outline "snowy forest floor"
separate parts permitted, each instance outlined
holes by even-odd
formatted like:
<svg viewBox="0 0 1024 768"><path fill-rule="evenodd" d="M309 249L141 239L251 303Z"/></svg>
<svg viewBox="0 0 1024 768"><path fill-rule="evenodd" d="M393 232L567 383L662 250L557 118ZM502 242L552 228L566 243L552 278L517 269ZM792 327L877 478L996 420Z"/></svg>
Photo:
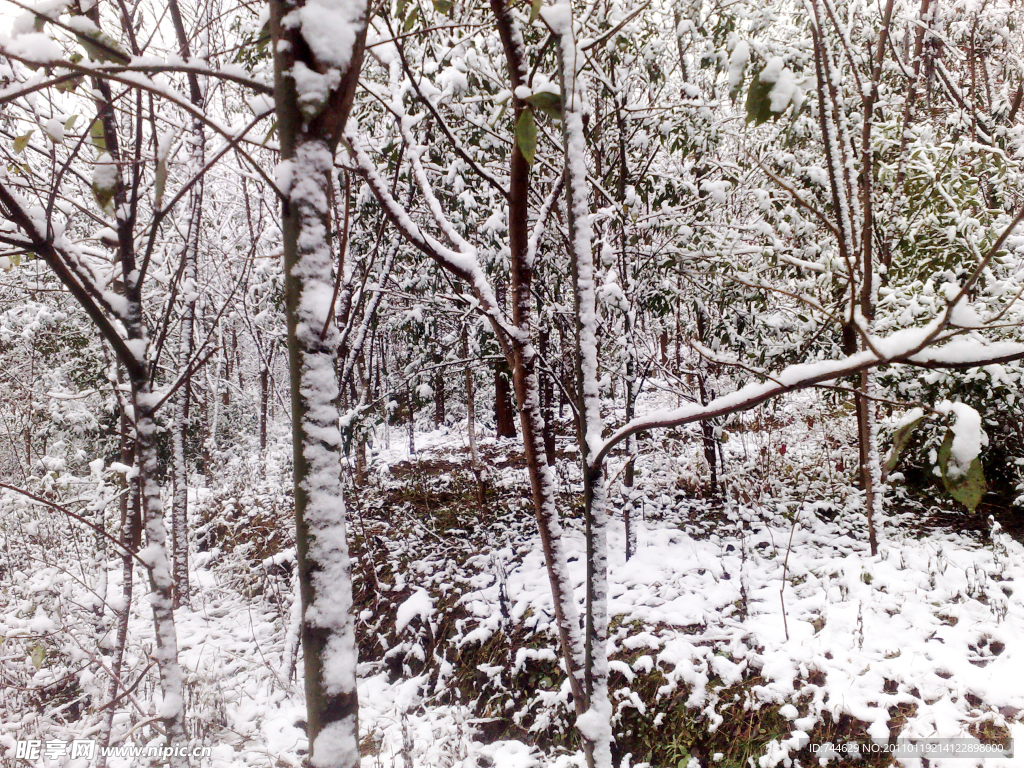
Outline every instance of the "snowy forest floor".
<svg viewBox="0 0 1024 768"><path fill-rule="evenodd" d="M746 416L724 445L723 499L703 499L707 478L697 432L675 432L641 442L634 502L642 515L637 556L626 562L619 514L610 530L610 650L617 760L624 766L759 766L819 764L808 744L895 736L976 737L986 741L1018 740L1018 758L931 760L929 766L1024 765L1024 602L1024 546L1002 530L968 525L949 508L929 510L891 490L880 555L869 556L860 494L849 483L853 434L844 420L816 401L783 411L765 407ZM404 432L372 456L369 481L352 492L349 512L360 642L360 723L364 767L524 768L583 766L572 732L568 688L559 666L548 582L537 538L521 451L515 441L481 441L491 477L487 503L479 508L464 433L454 428L416 434L419 450L410 457ZM302 766L305 752L301 675L294 670L296 649L286 445L262 458L242 451L226 459L211 487L195 491L196 540L192 606L177 613L192 735L213 751L207 766ZM62 637L85 633L60 606L87 605L69 557L45 550L50 530L66 523L48 511L6 497L5 539L21 534L39 562L12 561L0 593L0 623L6 691L0 701L0 759L5 766L27 764L14 758L15 740L86 738L99 719L86 702L104 701L105 680ZM127 665L138 684L115 719L115 743L143 743L155 737L143 723L152 696L152 625L139 574ZM583 603L584 550L574 449L565 441L557 469L578 600ZM120 593L118 560L107 564L108 594ZM625 498L617 477L611 495L619 513ZM878 754L856 764L889 765L894 761ZM111 768L139 763L111 757ZM915 757L902 765L928 767Z"/></svg>

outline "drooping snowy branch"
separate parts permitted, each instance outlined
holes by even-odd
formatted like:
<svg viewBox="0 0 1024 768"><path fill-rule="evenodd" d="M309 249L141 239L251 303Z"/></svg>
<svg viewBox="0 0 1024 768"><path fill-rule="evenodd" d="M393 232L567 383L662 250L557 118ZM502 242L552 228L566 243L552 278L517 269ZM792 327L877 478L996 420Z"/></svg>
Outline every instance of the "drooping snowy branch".
<svg viewBox="0 0 1024 768"><path fill-rule="evenodd" d="M362 138L357 128L349 126L345 134L350 156L355 163L356 171L362 175L390 221L410 243L441 266L467 283L480 305L482 311L492 324L507 337L518 337L518 331L509 324L479 263L475 248L466 242L469 251L455 250L444 245L424 231L416 224L402 205L393 197L386 183L380 176L375 165L362 145Z"/></svg>
<svg viewBox="0 0 1024 768"><path fill-rule="evenodd" d="M653 411L642 415L615 430L602 444L597 452L597 461L603 461L614 447L631 435L659 428L670 428L743 411L779 396L829 382L887 364L901 363L926 367L959 369L1015 361L1024 359L1024 343L1005 341L986 344L975 338L952 338L940 346L928 346L925 342L931 335L934 324L923 328L905 329L883 339L872 338L873 351L869 349L842 359L798 364L786 368L763 383L751 383L738 390L719 397L704 405L691 403L675 409Z"/></svg>

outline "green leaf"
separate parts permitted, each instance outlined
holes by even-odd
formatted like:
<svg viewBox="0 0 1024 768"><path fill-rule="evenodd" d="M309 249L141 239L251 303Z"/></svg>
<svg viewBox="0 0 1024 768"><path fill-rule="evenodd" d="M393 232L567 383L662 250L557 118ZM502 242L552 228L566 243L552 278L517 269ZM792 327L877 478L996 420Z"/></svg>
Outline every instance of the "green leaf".
<svg viewBox="0 0 1024 768"><path fill-rule="evenodd" d="M34 128L25 133L16 137L14 140L14 151L16 154L20 154L25 150L34 131Z"/></svg>
<svg viewBox="0 0 1024 768"><path fill-rule="evenodd" d="M34 666L37 670L41 669L46 659L46 647L40 643L35 645L34 645L31 651L31 659Z"/></svg>
<svg viewBox="0 0 1024 768"><path fill-rule="evenodd" d="M893 439L893 444L890 454L883 467L884 476L887 476L896 468L899 456L909 443L916 427L923 421L924 417L923 415L905 424L896 430Z"/></svg>
<svg viewBox="0 0 1024 768"><path fill-rule="evenodd" d="M542 6L542 0L531 0L531 10L529 19L529 23L533 24L537 19Z"/></svg>
<svg viewBox="0 0 1024 768"><path fill-rule="evenodd" d="M415 26L419 13L419 7L416 5L408 15L403 26L403 32L406 33L410 32Z"/></svg>
<svg viewBox="0 0 1024 768"><path fill-rule="evenodd" d="M95 199L100 208L105 211L109 211L111 203L114 197L114 190L105 188L93 183L92 188Z"/></svg>
<svg viewBox="0 0 1024 768"><path fill-rule="evenodd" d="M966 473L950 476L950 468L951 450L954 437L952 430L948 430L938 451L938 464L946 491L956 500L963 504L969 511L973 513L987 489L986 482L980 457L975 457L971 463Z"/></svg>
<svg viewBox="0 0 1024 768"><path fill-rule="evenodd" d="M260 145L265 147L268 142L277 134L278 127L277 120L273 119L270 126L264 139Z"/></svg>
<svg viewBox="0 0 1024 768"><path fill-rule="evenodd" d="M261 28L257 38L257 50L261 52L265 51L271 39L270 21L268 20Z"/></svg>
<svg viewBox="0 0 1024 768"><path fill-rule="evenodd" d="M753 77L749 87L745 106L747 114L746 122L759 125L770 119L777 119L778 114L771 112L770 94L774 86L774 83L760 81L760 72Z"/></svg>
<svg viewBox="0 0 1024 768"><path fill-rule="evenodd" d="M562 100L560 94L545 91L532 94L525 101L535 108L539 109L554 120L560 120L562 115Z"/></svg>
<svg viewBox="0 0 1024 768"><path fill-rule="evenodd" d="M535 156L537 144L537 129L532 109L527 108L522 111L515 127L516 141L521 153L528 164L532 166Z"/></svg>
<svg viewBox="0 0 1024 768"><path fill-rule="evenodd" d="M83 76L78 76L57 83L55 87L59 92L66 93L73 92L83 81ZM77 64L83 60L84 56L79 52L75 51L68 58L69 62L73 64ZM56 73L63 76L71 73L71 71L63 68L59 68Z"/></svg>
<svg viewBox="0 0 1024 768"><path fill-rule="evenodd" d="M64 123L65 130L71 130L74 126L78 118L77 114L70 116Z"/></svg>
<svg viewBox="0 0 1024 768"><path fill-rule="evenodd" d="M99 151L105 151L106 149L105 131L102 123L99 119L95 119L90 128L90 134L92 143Z"/></svg>
<svg viewBox="0 0 1024 768"><path fill-rule="evenodd" d="M396 15L399 19L403 18L406 11L407 5L407 0L398 0L397 5L396 11Z"/></svg>
<svg viewBox="0 0 1024 768"><path fill-rule="evenodd" d="M454 0L433 0L433 4L435 11L442 14L446 14L454 7Z"/></svg>
<svg viewBox="0 0 1024 768"><path fill-rule="evenodd" d="M154 200L153 206L155 210L160 210L165 190L167 175L167 159L162 157L157 160L155 173Z"/></svg>

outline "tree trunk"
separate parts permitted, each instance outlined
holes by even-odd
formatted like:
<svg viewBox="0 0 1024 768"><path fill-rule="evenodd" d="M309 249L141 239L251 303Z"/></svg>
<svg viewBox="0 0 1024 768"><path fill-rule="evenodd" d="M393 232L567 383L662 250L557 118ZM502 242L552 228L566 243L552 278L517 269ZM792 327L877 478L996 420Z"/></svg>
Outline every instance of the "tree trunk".
<svg viewBox="0 0 1024 768"><path fill-rule="evenodd" d="M187 381L179 390L174 401L174 408L172 430L172 486L173 490L171 523L175 589L174 598L175 607L189 604L188 549L187 485L188 471L185 453L185 443L189 417L190 385ZM185 347L190 353L182 359L190 360L191 339L187 344L183 341L181 346Z"/></svg>
<svg viewBox="0 0 1024 768"><path fill-rule="evenodd" d="M544 424L544 444L546 460L549 466L554 467L556 459L556 444L555 429L553 384L551 374L544 371L541 375L541 392L542 412ZM550 330L545 323L540 330L539 346L541 358L550 364L548 357L550 342Z"/></svg>
<svg viewBox="0 0 1024 768"><path fill-rule="evenodd" d="M284 219L288 340L291 380L297 549L304 620L302 626L309 739L312 746L312 764L323 768L358 765L357 704L355 682L356 650L351 612L352 600L341 470L342 454L336 374L336 325L323 340L318 333L327 320L326 308L303 303L303 296L331 290L331 258L327 237L326 180L331 170L332 154L325 141L304 140L282 152L284 159L294 158L311 170L304 186L293 190L285 207Z"/></svg>
<svg viewBox="0 0 1024 768"><path fill-rule="evenodd" d="M478 506L482 509L486 505L487 482L486 470L480 463L477 449L475 415L476 410L474 376L472 368L468 361L468 333L463 329L463 356L466 361L464 372L467 407L467 430L470 453L471 469L476 481L476 494Z"/></svg>
<svg viewBox="0 0 1024 768"><path fill-rule="evenodd" d="M556 502L552 468L548 465L544 441L545 427L541 405L537 353L529 340L531 333L532 286L533 272L529 257L529 235L528 208L531 168L515 143L511 153L509 199L509 235L513 324L518 332L509 342L513 366L513 380L523 434L523 445L541 543L551 588L556 623L575 710L580 716L588 709L584 678L585 659L579 615L572 584L568 577L566 552ZM505 53L513 91L526 82L527 73L521 33L514 18L504 0L490 0ZM514 117L518 120L527 104L513 95Z"/></svg>
<svg viewBox="0 0 1024 768"><path fill-rule="evenodd" d="M152 654L160 670L162 701L160 711L169 745L183 750L187 742L184 705L184 675L177 659L177 642L174 615L174 581L166 545L167 533L160 486L156 479L159 467L158 430L152 403L160 398L152 390L147 376L143 381L132 380L133 397L136 417L136 457L140 475L140 494L143 522L146 535L146 545L139 555L148 566L156 646ZM184 753L170 756L171 766L188 766L188 760Z"/></svg>
<svg viewBox="0 0 1024 768"><path fill-rule="evenodd" d="M496 437L515 438L517 434L515 426L515 410L512 400L512 389L510 382L508 362L499 361L495 364L494 371L495 405L494 404Z"/></svg>
<svg viewBox="0 0 1024 768"><path fill-rule="evenodd" d="M625 498L623 504L623 518L625 538L625 555L627 562L637 551L637 537L636 522L634 518L635 508L633 493L635 482L635 469L636 441L635 435L627 438L626 449L628 455L624 473L623 484ZM635 414L636 387L635 380L635 357L631 354L627 362L626 391L626 404L625 415L627 424Z"/></svg>
<svg viewBox="0 0 1024 768"><path fill-rule="evenodd" d="M446 418L446 406L445 375L443 369L439 369L435 374L434 379L434 424L435 428L439 428L445 424Z"/></svg>
<svg viewBox="0 0 1024 768"><path fill-rule="evenodd" d="M717 442L715 438L715 428L709 419L701 421L702 442L703 452L709 468L709 496L714 498L719 496L718 465ZM701 371L697 375L698 388L701 405L706 405L710 401L705 376Z"/></svg>
<svg viewBox="0 0 1024 768"><path fill-rule="evenodd" d="M171 532L175 587L174 606L189 605L187 494L188 466L186 456L186 442L192 393L191 374L175 395L173 407L172 438L172 482L173 492L171 522ZM186 241L182 249L183 269L181 289L183 309L178 347L179 367L190 366L194 352L194 332L196 305L198 298L198 255L204 195L204 178L200 179L189 192L189 221ZM205 134L202 120L195 118L191 128L191 151L187 166L188 175L199 174L205 163ZM188 62L192 57L188 37L177 0L171 0L168 7L181 57ZM200 113L204 107L204 94L197 75L190 72L187 77L191 102Z"/></svg>
<svg viewBox="0 0 1024 768"><path fill-rule="evenodd" d="M355 457L355 484L360 487L366 483L367 467L367 461L366 442L361 432L356 434Z"/></svg>
<svg viewBox="0 0 1024 768"><path fill-rule="evenodd" d="M714 427L710 420L701 420L701 428L703 453L709 468L709 496L713 498L719 495L717 442L714 435ZM707 318L704 308L698 300L695 310L698 339L702 344L707 344ZM701 405L706 405L711 400L706 384L706 378L702 370L698 370L696 377Z"/></svg>
<svg viewBox="0 0 1024 768"><path fill-rule="evenodd" d="M587 150L582 111L583 88L578 76L583 63L575 47L570 0L561 0L564 11L551 26L559 46L559 69L564 97L563 127L570 262L575 291L577 399L579 412L579 440L584 483L584 507L587 538L587 599L585 649L586 712L577 718L577 727L584 737L588 764L592 768L611 768L611 723L613 708L608 696L607 611L607 511L603 464L595 459L603 441L603 424L599 378L598 314L590 216L590 188L586 164Z"/></svg>
<svg viewBox="0 0 1024 768"><path fill-rule="evenodd" d="M355 641L351 577L342 482L343 443L341 438L337 357L340 334L331 306L321 298L333 296L334 283L329 210L334 154L353 101L365 40L368 8L362 1L318 11L336 15L332 21L353 32L351 49L341 41L329 50L313 49L303 36L304 15L302 2L272 0L270 22L275 69L275 100L281 144L282 170L288 178L282 212L286 310L292 413L296 542L302 612L302 638L310 763L315 768L355 768L359 763L356 679L357 648ZM303 66L307 78L314 72L333 85L314 108L300 98L293 70Z"/></svg>
<svg viewBox="0 0 1024 768"><path fill-rule="evenodd" d="M408 413L408 419L407 423L408 433L408 448L410 457L416 453L415 440L415 408L413 392L410 385L406 385L405 397Z"/></svg>
<svg viewBox="0 0 1024 768"><path fill-rule="evenodd" d="M103 718L97 740L101 748L109 747L118 692L122 684L120 679L127 639L132 600L135 562L132 555L139 550L139 543L141 514L139 489L137 481L126 477L127 493L123 493L120 500L120 541L124 551L121 557L122 577L122 608L117 613L116 635L110 665L111 679L108 688L108 706ZM133 444L129 421L122 408L120 416L120 462L129 467L134 463ZM99 768L106 768L106 755L101 752L98 764Z"/></svg>
<svg viewBox="0 0 1024 768"><path fill-rule="evenodd" d="M881 464L878 450L875 426L875 404L872 398L872 377L870 372L865 371L860 374L859 385L855 395L858 430L859 462L859 477L865 495L864 509L868 524L869 547L872 555L878 554L878 539L876 527L881 518L883 503L883 491L881 483Z"/></svg>
<svg viewBox="0 0 1024 768"><path fill-rule="evenodd" d="M259 434L259 445L261 454L265 453L267 445L267 426L269 395L269 367L265 366L261 369L259 377L260 385L260 411Z"/></svg>

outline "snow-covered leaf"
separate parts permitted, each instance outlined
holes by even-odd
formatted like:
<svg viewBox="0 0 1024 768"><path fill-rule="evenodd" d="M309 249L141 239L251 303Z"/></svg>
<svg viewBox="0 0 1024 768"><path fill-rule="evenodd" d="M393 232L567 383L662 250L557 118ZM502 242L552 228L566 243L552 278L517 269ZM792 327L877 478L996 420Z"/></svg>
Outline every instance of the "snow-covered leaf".
<svg viewBox="0 0 1024 768"><path fill-rule="evenodd" d="M759 73L753 77L749 87L746 102L746 121L755 125L759 125L771 119L777 118L777 114L773 113L771 109L771 93L774 83L762 81Z"/></svg>
<svg viewBox="0 0 1024 768"><path fill-rule="evenodd" d="M95 198L100 207L106 211L109 207L115 194L119 178L118 169L110 154L104 152L97 160L94 166L92 183L91 187Z"/></svg>
<svg viewBox="0 0 1024 768"><path fill-rule="evenodd" d="M101 30L96 31L76 32L76 38L93 61L100 62L110 62L124 66L129 63L130 57L125 53L111 36Z"/></svg>
<svg viewBox="0 0 1024 768"><path fill-rule="evenodd" d="M408 33L414 28L419 15L419 7L415 6L409 13L403 26L403 32Z"/></svg>
<svg viewBox="0 0 1024 768"><path fill-rule="evenodd" d="M966 506L972 514L980 502L987 488L983 468L980 457L974 457L965 473L958 473L954 471L950 464L952 450L954 439L954 431L948 430L938 451L938 462L944 486L947 491L953 498Z"/></svg>
<svg viewBox="0 0 1024 768"><path fill-rule="evenodd" d="M155 173L154 194L154 208L159 210L161 206L165 190L167 175L167 162L165 157L161 157L157 160Z"/></svg>
<svg viewBox="0 0 1024 768"><path fill-rule="evenodd" d="M43 129L48 138L55 144L62 144L65 137L65 128L63 122L56 118L52 118L44 124Z"/></svg>

